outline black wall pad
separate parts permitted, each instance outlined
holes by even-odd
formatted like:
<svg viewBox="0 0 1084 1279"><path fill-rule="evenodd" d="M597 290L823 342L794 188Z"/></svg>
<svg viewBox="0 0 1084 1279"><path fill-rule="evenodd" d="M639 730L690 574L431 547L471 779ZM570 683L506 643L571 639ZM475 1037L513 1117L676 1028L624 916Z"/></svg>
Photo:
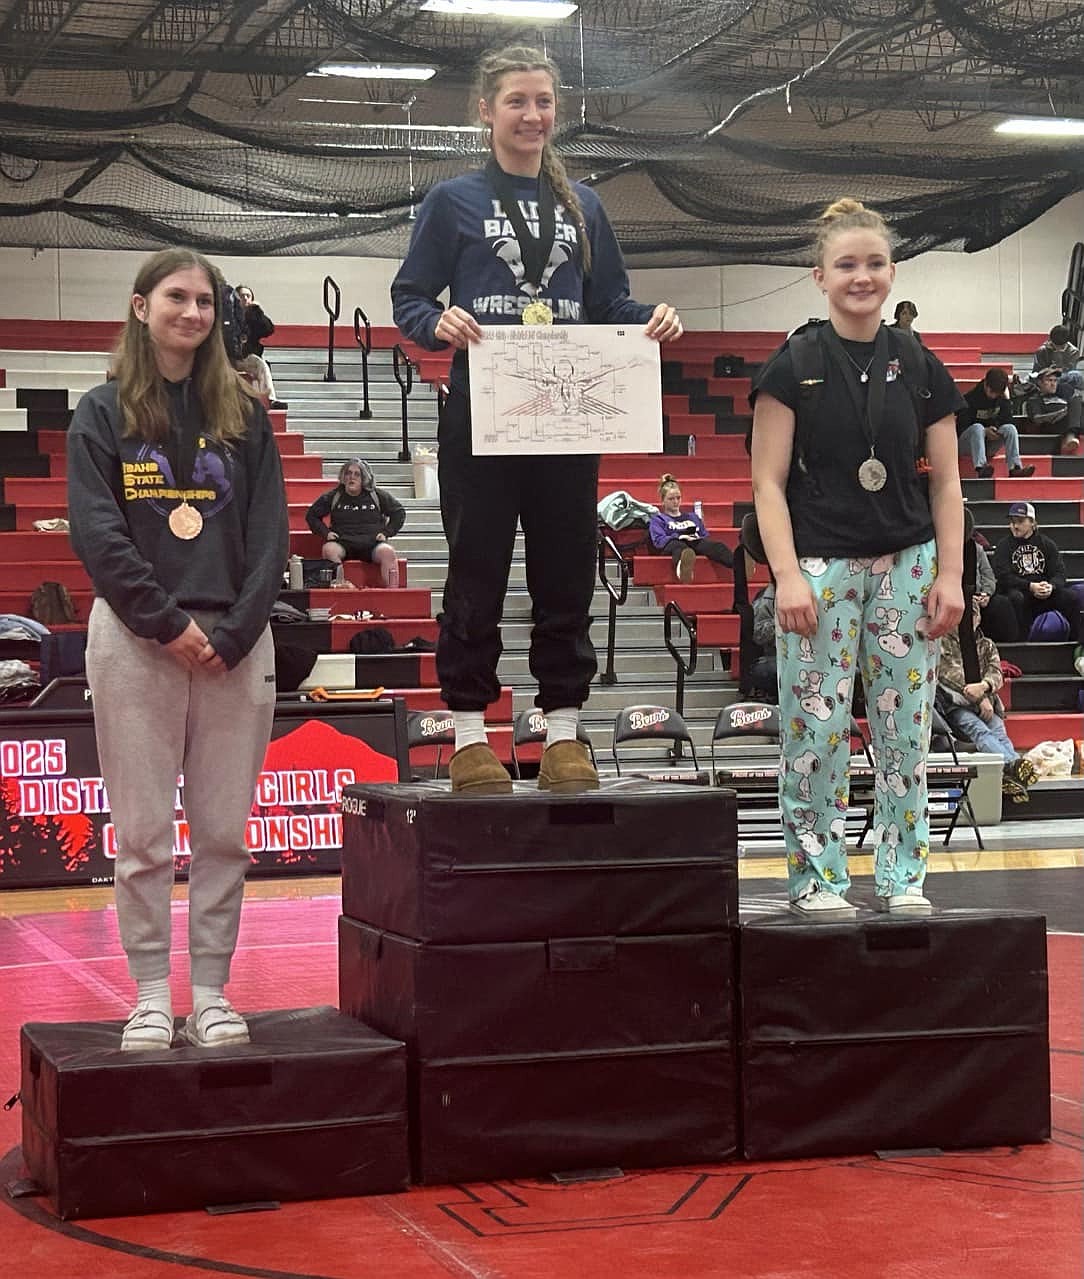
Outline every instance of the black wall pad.
<svg viewBox="0 0 1084 1279"><path fill-rule="evenodd" d="M120 1023L26 1023L21 1034L23 1129L23 1154L32 1177L46 1190L58 1215L65 1219L183 1210L248 1201L304 1199L395 1192L408 1183L407 1087L404 1045L326 1007L258 1013L247 1016L252 1043L232 1048L204 1049L175 1045L167 1051L120 1052Z"/></svg>
<svg viewBox="0 0 1084 1279"><path fill-rule="evenodd" d="M729 1045L717 1044L604 1054L593 1053L426 1062L411 1065L412 1135L415 1179L426 1184L531 1176L598 1167L651 1168L733 1159L737 1152L734 1057Z"/></svg>
<svg viewBox="0 0 1084 1279"><path fill-rule="evenodd" d="M617 1049L639 1046L734 1041L733 938L729 929L708 934L643 937L562 938L525 942L446 945L420 943L341 916L339 923L339 1008L407 1044L412 1059Z"/></svg>
<svg viewBox="0 0 1084 1279"><path fill-rule="evenodd" d="M343 914L423 942L470 942L529 940L553 936L603 936L712 931L737 921L737 847L735 802L731 792L621 779L590 793L558 796L525 784L509 796L455 796L441 783L347 786L343 793Z"/></svg>
<svg viewBox="0 0 1084 1279"><path fill-rule="evenodd" d="M1049 1054L1045 918L1033 914L959 910L908 921L870 915L850 924L818 925L787 914L742 924L739 936L739 1012L744 1155L756 1160L868 1153L875 1150L925 1147L966 1148L1040 1141L1050 1134Z"/></svg>

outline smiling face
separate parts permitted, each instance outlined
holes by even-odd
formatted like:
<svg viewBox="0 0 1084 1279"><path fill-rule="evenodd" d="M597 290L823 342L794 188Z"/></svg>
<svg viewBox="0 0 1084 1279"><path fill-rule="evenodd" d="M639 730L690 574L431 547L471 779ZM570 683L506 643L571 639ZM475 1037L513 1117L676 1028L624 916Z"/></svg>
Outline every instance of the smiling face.
<svg viewBox="0 0 1084 1279"><path fill-rule="evenodd" d="M889 244L882 234L865 227L839 231L825 242L822 264L813 269L814 282L825 292L833 325L841 335L859 340L872 338L880 322L882 308L891 290L895 275Z"/></svg>
<svg viewBox="0 0 1084 1279"><path fill-rule="evenodd" d="M179 269L164 277L145 295L133 294L131 303L134 314L145 326L161 372L173 380L190 374L197 348L206 340L215 324L215 288L203 268L191 266Z"/></svg>
<svg viewBox="0 0 1084 1279"><path fill-rule="evenodd" d="M499 165L507 172L529 176L537 175L541 166L543 147L552 134L555 125L557 98L555 86L549 73L544 70L506 72L489 100L479 99L479 117L492 131L492 148Z"/></svg>

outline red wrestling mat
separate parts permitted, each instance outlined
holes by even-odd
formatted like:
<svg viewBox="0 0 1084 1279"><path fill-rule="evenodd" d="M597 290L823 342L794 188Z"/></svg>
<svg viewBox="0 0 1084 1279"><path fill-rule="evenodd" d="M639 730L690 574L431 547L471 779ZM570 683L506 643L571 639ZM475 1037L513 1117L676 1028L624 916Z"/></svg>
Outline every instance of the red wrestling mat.
<svg viewBox="0 0 1084 1279"><path fill-rule="evenodd" d="M0 1254L16 1274L42 1279L101 1276L154 1279L171 1274L245 1275L279 1279L427 1279L444 1276L508 1279L575 1279L602 1271L647 1279L762 1276L777 1279L929 1279L940 1275L977 1279L1004 1273L1016 1279L1078 1279L1084 1268L1082 1217L1084 1064L1084 938L1050 937L1053 1139L1044 1146L882 1160L861 1158L673 1169L572 1186L530 1181L423 1189L397 1196L284 1205L279 1211L223 1216L193 1213L75 1223L58 1223L42 1199L0 1199ZM129 992L110 910L0 920L0 1064L14 1093L18 1081L17 1030L22 1021L123 1016ZM335 1003L337 896L322 899L247 902L231 994L242 1008ZM18 1106L0 1115L0 1184L20 1176ZM178 903L174 921L177 942L184 936L185 907ZM837 1099L810 1099L810 1105L837 1104Z"/></svg>

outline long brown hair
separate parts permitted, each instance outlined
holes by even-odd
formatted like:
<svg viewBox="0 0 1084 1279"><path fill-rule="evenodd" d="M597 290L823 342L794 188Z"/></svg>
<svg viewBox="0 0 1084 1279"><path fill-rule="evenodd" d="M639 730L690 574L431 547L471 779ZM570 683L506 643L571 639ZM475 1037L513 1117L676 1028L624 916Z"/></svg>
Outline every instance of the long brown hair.
<svg viewBox="0 0 1084 1279"><path fill-rule="evenodd" d="M885 238L891 254L891 236L888 226L881 215L853 198L845 197L835 201L825 208L817 220L814 244L816 265L823 268L827 243L834 236L846 231L858 229L871 230Z"/></svg>
<svg viewBox="0 0 1084 1279"><path fill-rule="evenodd" d="M205 433L220 443L229 443L244 436L252 413L254 395L242 381L227 356L222 336L221 287L224 281L220 272L203 255L185 248L170 248L155 253L142 264L131 290L146 299L160 282L176 271L196 267L206 275L214 297L214 326L195 352L191 381L205 417ZM131 305L112 357L111 374L117 382L125 435L152 441L163 441L170 431L169 405L147 326L138 319Z"/></svg>
<svg viewBox="0 0 1084 1279"><path fill-rule="evenodd" d="M510 46L502 49L486 52L479 63L473 102L481 98L491 105L499 92L503 77L511 72L542 71L550 76L556 105L559 98L560 72L556 64L540 50L525 46ZM591 268L591 252L584 213L564 165L551 144L547 141L543 148L541 169L556 197L576 225L584 275L589 275ZM492 148L491 133L489 143Z"/></svg>

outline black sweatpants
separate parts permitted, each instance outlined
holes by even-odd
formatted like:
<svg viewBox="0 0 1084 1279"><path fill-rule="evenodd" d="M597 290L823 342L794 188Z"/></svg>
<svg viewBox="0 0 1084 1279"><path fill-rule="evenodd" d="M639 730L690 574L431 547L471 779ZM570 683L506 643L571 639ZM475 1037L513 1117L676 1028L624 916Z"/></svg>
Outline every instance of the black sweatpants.
<svg viewBox="0 0 1084 1279"><path fill-rule="evenodd" d="M676 568L682 553L686 548L690 548L699 556L703 556L716 563L733 568L733 553L727 544L704 538L692 540L673 539L666 543L662 549L662 553L669 554Z"/></svg>
<svg viewBox="0 0 1084 1279"><path fill-rule="evenodd" d="M1032 625L1037 617L1046 611L1057 610L1065 616L1070 626L1069 640L1075 643L1080 641L1081 621L1079 603L1074 593L1066 587L1055 586L1050 596L1044 599L1038 599L1030 594L1016 589L1000 592L1011 604L1016 615L1017 627L1016 641L1026 641Z"/></svg>
<svg viewBox="0 0 1084 1279"><path fill-rule="evenodd" d="M450 551L436 659L442 695L451 710L482 710L499 698L497 666L502 649L500 627L518 519L524 531L527 585L532 601L530 668L540 687L534 703L543 711L584 704L598 666L589 635L596 560L598 456L473 456L467 396L453 389L440 412L438 466L442 520Z"/></svg>

